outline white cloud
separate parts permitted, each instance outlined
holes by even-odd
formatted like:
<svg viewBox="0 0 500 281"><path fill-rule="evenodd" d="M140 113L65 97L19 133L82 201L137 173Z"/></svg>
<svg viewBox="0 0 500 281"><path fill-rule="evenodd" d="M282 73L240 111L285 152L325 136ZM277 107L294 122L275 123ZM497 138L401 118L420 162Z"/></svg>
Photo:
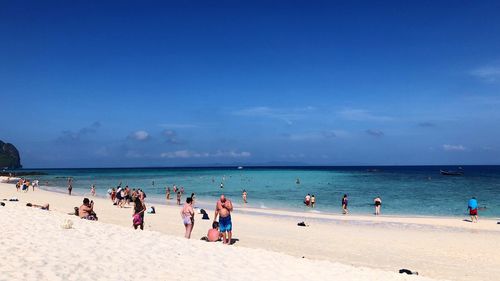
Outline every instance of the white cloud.
<svg viewBox="0 0 500 281"><path fill-rule="evenodd" d="M233 112L234 115L244 116L251 117L260 117L276 119L281 120L289 124L293 124L293 121L305 118L309 112L316 110L311 106L300 108L272 108L264 106L259 106L257 107L252 107L239 110Z"/></svg>
<svg viewBox="0 0 500 281"><path fill-rule="evenodd" d="M129 135L128 138L131 139L139 141L145 141L149 139L150 139L150 134L147 132L143 130L139 130L139 131L134 132Z"/></svg>
<svg viewBox="0 0 500 281"><path fill-rule="evenodd" d="M168 128L184 129L187 128L195 128L199 126L194 124L174 123L160 123L162 124L158 124L158 126Z"/></svg>
<svg viewBox="0 0 500 281"><path fill-rule="evenodd" d="M344 119L354 121L390 121L394 119L392 118L387 116L377 115L374 114L362 109L345 109L338 112L337 111L338 116L339 116Z"/></svg>
<svg viewBox="0 0 500 281"><path fill-rule="evenodd" d="M283 136L292 141L315 141L330 140L338 137L339 136L346 136L346 133L344 131L332 130L326 130L322 131L312 131L303 133L283 134Z"/></svg>
<svg viewBox="0 0 500 281"><path fill-rule="evenodd" d="M500 67L494 66L487 66L479 68L478 68L470 72L471 75L483 80L487 82L495 82L500 81Z"/></svg>
<svg viewBox="0 0 500 281"><path fill-rule="evenodd" d="M160 153L160 157L165 158L209 158L222 157L237 158L250 157L252 153L244 151L240 152L234 151L218 151L213 153L205 152L199 152L187 150L179 150L177 151Z"/></svg>
<svg viewBox="0 0 500 281"><path fill-rule="evenodd" d="M445 144L442 146L445 151L465 151L466 149L466 147L460 144L461 145L455 145Z"/></svg>

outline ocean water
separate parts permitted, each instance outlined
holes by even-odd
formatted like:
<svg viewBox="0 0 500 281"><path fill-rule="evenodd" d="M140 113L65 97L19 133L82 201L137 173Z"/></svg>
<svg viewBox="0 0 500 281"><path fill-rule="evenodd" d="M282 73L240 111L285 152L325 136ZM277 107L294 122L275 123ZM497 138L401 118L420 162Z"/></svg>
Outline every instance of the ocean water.
<svg viewBox="0 0 500 281"><path fill-rule="evenodd" d="M343 193L348 195L350 212L356 214L373 214L373 197L380 196L383 202L382 213L392 215L461 216L466 214L467 200L473 196L477 198L480 206L486 208L479 211L481 216L492 217L500 217L500 166L463 166L465 172L464 176L440 176L440 169L456 170L458 167L432 166L393 166L389 167L246 167L240 170L235 167L223 168L157 168L103 169L50 169L30 170L48 173L42 176L31 176L39 179L42 185L48 184L46 188L66 193L67 177L73 177L73 192L81 194L89 194L91 184L96 185L98 195L106 197L106 191L111 187L116 187L120 182L133 188L142 188L147 194L149 202L157 204L165 203L165 186L184 186L186 194L196 193L199 203L209 207L213 205L222 192L237 205L242 204L241 193L244 188L248 193L248 206L258 208L266 208L313 212L340 213ZM316 205L314 209L304 207L303 200L307 193L316 195ZM219 188L222 181L224 188ZM175 204L174 199L168 204Z"/></svg>

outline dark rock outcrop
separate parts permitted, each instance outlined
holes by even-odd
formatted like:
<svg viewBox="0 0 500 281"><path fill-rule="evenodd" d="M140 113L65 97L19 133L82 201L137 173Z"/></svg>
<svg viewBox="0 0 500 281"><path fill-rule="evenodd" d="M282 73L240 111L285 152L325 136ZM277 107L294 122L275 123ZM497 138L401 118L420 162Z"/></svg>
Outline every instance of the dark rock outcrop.
<svg viewBox="0 0 500 281"><path fill-rule="evenodd" d="M4 168L6 167L10 169L15 169L20 168L22 167L18 150L17 149L13 144L8 143L4 143L4 142L0 140L0 168Z"/></svg>

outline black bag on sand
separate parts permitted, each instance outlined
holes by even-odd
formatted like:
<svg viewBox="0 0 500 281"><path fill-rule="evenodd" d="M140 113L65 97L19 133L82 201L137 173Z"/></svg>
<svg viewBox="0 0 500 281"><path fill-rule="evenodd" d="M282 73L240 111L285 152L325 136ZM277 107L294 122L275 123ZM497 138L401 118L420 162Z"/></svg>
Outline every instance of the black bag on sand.
<svg viewBox="0 0 500 281"><path fill-rule="evenodd" d="M418 272L412 272L411 270L405 269L400 269L399 272L400 274L404 274L413 275L413 274L418 275Z"/></svg>
<svg viewBox="0 0 500 281"><path fill-rule="evenodd" d="M200 209L200 213L202 214L202 219L205 220L209 220L209 216L208 215L204 209Z"/></svg>

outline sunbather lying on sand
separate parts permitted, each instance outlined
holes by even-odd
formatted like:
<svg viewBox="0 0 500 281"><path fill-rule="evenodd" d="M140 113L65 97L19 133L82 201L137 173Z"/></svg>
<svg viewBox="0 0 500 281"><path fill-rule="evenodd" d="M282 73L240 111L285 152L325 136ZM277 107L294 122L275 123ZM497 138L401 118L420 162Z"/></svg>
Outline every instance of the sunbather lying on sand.
<svg viewBox="0 0 500 281"><path fill-rule="evenodd" d="M27 203L26 206L35 208L39 208L43 210L49 210L49 205L48 203L43 205L38 205L30 203Z"/></svg>

